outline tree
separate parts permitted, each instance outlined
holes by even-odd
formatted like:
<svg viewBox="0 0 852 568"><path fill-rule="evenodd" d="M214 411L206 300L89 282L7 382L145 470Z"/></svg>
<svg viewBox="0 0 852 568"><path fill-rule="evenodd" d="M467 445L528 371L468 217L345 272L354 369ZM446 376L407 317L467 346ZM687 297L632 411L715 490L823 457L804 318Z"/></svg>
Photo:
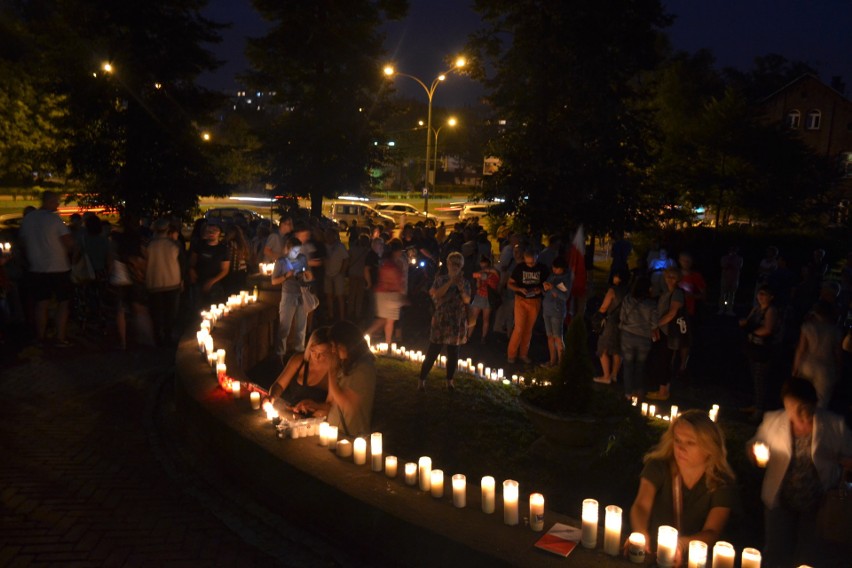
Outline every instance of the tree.
<svg viewBox="0 0 852 568"><path fill-rule="evenodd" d="M388 90L381 72L382 36L378 31L384 17L393 19L404 15L408 4L403 0L353 0L346 2L325 1L286 3L275 0L253 0L253 5L273 26L267 35L249 40L247 55L253 69L245 79L256 89L275 92L274 100L284 110L270 121L263 134L264 145L269 154L272 180L278 187L278 193L310 196L312 215L321 215L323 198L336 196L343 192L364 192L370 185L370 170L379 164L381 156L375 149Z"/></svg>
<svg viewBox="0 0 852 568"><path fill-rule="evenodd" d="M669 23L658 0L610 0L605 2L478 0L475 5L488 26L474 37L470 47L478 55L479 69L497 120L505 120L505 127L491 143L490 154L502 159L501 167L485 186L484 197L505 197L505 207L547 229L554 230L582 222L594 233L627 227L638 216L643 194L648 191L645 181L649 160L644 139L650 114L638 104L642 94L642 73L655 67L660 59L661 28ZM486 78L483 69L494 68L494 75Z"/></svg>

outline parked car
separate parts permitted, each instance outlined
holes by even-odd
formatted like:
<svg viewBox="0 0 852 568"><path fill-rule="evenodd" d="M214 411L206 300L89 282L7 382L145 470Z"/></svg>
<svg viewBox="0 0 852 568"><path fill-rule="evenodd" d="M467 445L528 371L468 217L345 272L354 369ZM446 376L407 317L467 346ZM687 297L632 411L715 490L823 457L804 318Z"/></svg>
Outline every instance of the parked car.
<svg viewBox="0 0 852 568"><path fill-rule="evenodd" d="M237 214L241 214L249 223L255 220L260 220L263 218L257 213L251 209L232 207L222 207L220 208L212 208L206 211L204 215L208 222L212 222L218 224L226 224L231 223L233 219Z"/></svg>
<svg viewBox="0 0 852 568"><path fill-rule="evenodd" d="M15 240L19 231L23 217L23 213L14 213L10 214L0 215L0 241L4 241Z"/></svg>
<svg viewBox="0 0 852 568"><path fill-rule="evenodd" d="M459 220L464 221L476 217L482 219L489 215L489 211L490 205L487 203L466 203L459 214Z"/></svg>
<svg viewBox="0 0 852 568"><path fill-rule="evenodd" d="M375 205L375 209L381 213L393 217L397 225L400 225L408 223L415 224L422 221L428 224L436 225L437 221L435 216L424 212L409 204L401 202L380 202Z"/></svg>
<svg viewBox="0 0 852 568"><path fill-rule="evenodd" d="M332 201L328 209L328 216L343 229L347 229L355 220L359 226L366 226L370 220L375 224L380 223L384 224L389 223L395 227L396 223L393 217L380 212L363 202L358 201L339 200Z"/></svg>

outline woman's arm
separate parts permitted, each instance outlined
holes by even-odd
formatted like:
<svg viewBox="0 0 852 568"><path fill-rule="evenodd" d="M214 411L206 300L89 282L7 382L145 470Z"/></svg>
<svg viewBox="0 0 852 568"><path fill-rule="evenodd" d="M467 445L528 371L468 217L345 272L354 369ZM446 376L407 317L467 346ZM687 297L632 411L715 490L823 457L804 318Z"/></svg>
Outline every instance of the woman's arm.
<svg viewBox="0 0 852 568"><path fill-rule="evenodd" d="M641 478L638 492L630 511L630 525L633 532L638 532L645 535L646 547L646 552L651 552L650 546L649 523L655 497L658 489L647 478Z"/></svg>
<svg viewBox="0 0 852 568"><path fill-rule="evenodd" d="M282 371L276 380L271 386L269 392L269 399L275 399L276 396L275 392L279 386L281 391L278 391L277 396L279 396L285 391L292 380L295 376L301 366L304 359L304 354L297 354L290 358Z"/></svg>
<svg viewBox="0 0 852 568"><path fill-rule="evenodd" d="M708 513L703 527L701 531L692 535L679 535L678 540L678 547L683 559L687 557L689 542L691 540L699 540L705 542L710 548L718 541L730 516L731 509L727 507L713 507Z"/></svg>
<svg viewBox="0 0 852 568"><path fill-rule="evenodd" d="M676 300L671 300L669 311L661 317L658 323L658 327L662 327L672 321L676 316L678 312L683 305L683 303Z"/></svg>
<svg viewBox="0 0 852 568"><path fill-rule="evenodd" d="M328 384L328 393L327 404L333 404L339 407L343 414L349 414L361 403L361 397L359 393L353 389L341 386L338 380L338 371L341 365L340 360L336 357L332 357L329 365Z"/></svg>
<svg viewBox="0 0 852 568"><path fill-rule="evenodd" d="M798 376L798 374L804 354L807 349L808 343L806 334L802 333L799 338L795 352L794 356L794 360L792 368L792 376Z"/></svg>
<svg viewBox="0 0 852 568"><path fill-rule="evenodd" d="M762 337L771 335L775 327L775 322L777 317L777 313L774 307L770 306L766 311L763 320L762 325L752 332L754 335Z"/></svg>
<svg viewBox="0 0 852 568"><path fill-rule="evenodd" d="M606 312L613 301L615 297L615 293L614 288L609 288L604 298L598 311L601 313L606 313Z"/></svg>

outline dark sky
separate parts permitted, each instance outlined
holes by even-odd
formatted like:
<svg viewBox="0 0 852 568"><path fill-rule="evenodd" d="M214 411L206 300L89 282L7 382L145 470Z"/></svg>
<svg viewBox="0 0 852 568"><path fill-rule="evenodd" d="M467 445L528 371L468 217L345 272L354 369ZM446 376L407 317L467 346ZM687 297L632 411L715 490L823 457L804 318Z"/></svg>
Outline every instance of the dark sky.
<svg viewBox="0 0 852 568"><path fill-rule="evenodd" d="M818 70L823 81L829 82L832 76L841 75L852 90L852 0L663 0L664 6L678 18L668 31L674 47L691 52L706 46L714 52L719 67L727 66L749 69L755 56L778 53L792 60L803 60ZM405 20L386 26L388 55L400 70L416 76L428 83L445 68L444 59L461 51L469 33L478 27L479 19L466 0L410 0L410 10ZM216 21L233 22L233 27L223 33L224 41L212 49L226 63L216 74L203 77L202 82L209 87L234 92L238 85L232 77L247 66L243 52L245 37L263 35L266 23L251 9L250 0L211 0L205 14ZM452 76L436 90L435 106L456 106L474 102L480 90L477 84L465 78ZM399 90L412 97L426 96L413 81L401 78L396 83Z"/></svg>

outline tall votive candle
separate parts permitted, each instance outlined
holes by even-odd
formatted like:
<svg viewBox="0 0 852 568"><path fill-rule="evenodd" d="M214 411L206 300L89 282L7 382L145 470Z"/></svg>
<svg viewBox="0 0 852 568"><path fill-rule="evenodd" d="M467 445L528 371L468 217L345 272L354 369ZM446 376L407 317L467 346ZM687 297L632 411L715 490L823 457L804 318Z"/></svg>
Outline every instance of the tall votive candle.
<svg viewBox="0 0 852 568"><path fill-rule="evenodd" d="M418 465L413 462L407 462L404 466L404 476L406 485L413 486L417 484Z"/></svg>
<svg viewBox="0 0 852 568"><path fill-rule="evenodd" d="M768 462L770 455L770 451L768 446L764 443L759 441L754 443L753 450L757 465L761 468L765 468Z"/></svg>
<svg viewBox="0 0 852 568"><path fill-rule="evenodd" d="M462 474L456 474L452 476L452 485L453 505L458 508L464 508L466 505L466 477Z"/></svg>
<svg viewBox="0 0 852 568"><path fill-rule="evenodd" d="M713 548L713 568L734 568L735 562L735 549L731 543L723 541L717 541Z"/></svg>
<svg viewBox="0 0 852 568"><path fill-rule="evenodd" d="M669 568L674 566L675 558L675 554L677 550L678 531L673 527L667 525L663 525L658 528L657 545L657 563L660 568Z"/></svg>
<svg viewBox="0 0 852 568"><path fill-rule="evenodd" d="M756 548L744 548L741 557L741 568L760 568L761 564L761 554Z"/></svg>
<svg viewBox="0 0 852 568"><path fill-rule="evenodd" d="M419 479L419 486L421 491L430 491L431 487L431 471L432 461L430 457L426 456L421 456L418 461Z"/></svg>
<svg viewBox="0 0 852 568"><path fill-rule="evenodd" d="M430 471L430 490L433 498L442 498L444 491L444 478L443 471L439 469L435 469Z"/></svg>
<svg viewBox="0 0 852 568"><path fill-rule="evenodd" d="M597 501L593 499L586 499L583 501L581 514L582 520L581 542L583 547L588 548L595 548L597 544L597 535L599 516L599 505Z"/></svg>
<svg viewBox="0 0 852 568"><path fill-rule="evenodd" d="M622 517L622 509L614 505L610 505L605 508L605 525L604 548L604 552L609 555L616 556L620 553L621 543Z"/></svg>
<svg viewBox="0 0 852 568"><path fill-rule="evenodd" d="M363 465L366 463L366 459L367 445L366 440L362 437L357 437L354 442L354 463L357 465Z"/></svg>
<svg viewBox="0 0 852 568"><path fill-rule="evenodd" d="M371 434L370 441L371 465L371 471L378 472L382 470L383 460L382 435L381 433L376 432Z"/></svg>
<svg viewBox="0 0 852 568"><path fill-rule="evenodd" d="M392 478L396 477L397 473L398 464L398 460L396 456L386 456L384 460L384 464L385 474L388 478Z"/></svg>
<svg viewBox="0 0 852 568"><path fill-rule="evenodd" d="M690 540L688 548L688 568L709 568L707 565L708 547L705 542L698 540Z"/></svg>
<svg viewBox="0 0 852 568"><path fill-rule="evenodd" d="M544 509L545 503L543 495L540 493L531 493L529 500L530 515L529 517L530 527L533 531L538 532L542 531L544 527Z"/></svg>
<svg viewBox="0 0 852 568"><path fill-rule="evenodd" d="M253 410L259 410L261 406L261 398L260 393L256 391L252 391L250 394L250 398L251 406Z"/></svg>
<svg viewBox="0 0 852 568"><path fill-rule="evenodd" d="M512 526L518 525L519 520L518 502L519 492L519 485L517 481L513 480L505 480L503 483L503 496L504 524Z"/></svg>
<svg viewBox="0 0 852 568"><path fill-rule="evenodd" d="M482 511L487 514L492 514L495 509L495 479L491 476L484 476L481 480L481 499Z"/></svg>

